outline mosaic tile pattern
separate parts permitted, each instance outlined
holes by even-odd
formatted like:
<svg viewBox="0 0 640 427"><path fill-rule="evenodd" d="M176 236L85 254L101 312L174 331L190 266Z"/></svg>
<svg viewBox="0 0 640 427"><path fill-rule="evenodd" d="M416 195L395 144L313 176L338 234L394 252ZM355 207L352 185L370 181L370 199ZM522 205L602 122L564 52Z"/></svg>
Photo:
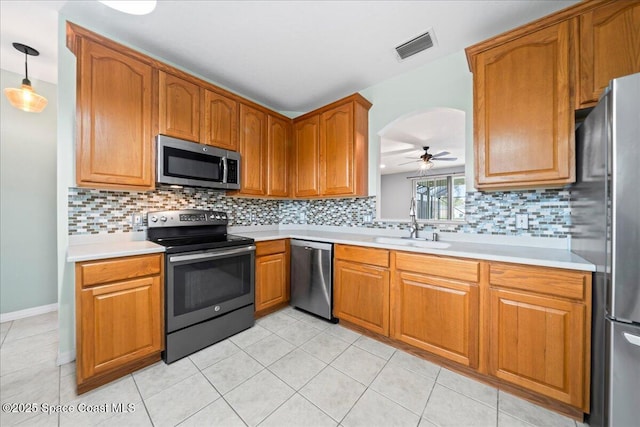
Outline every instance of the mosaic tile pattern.
<svg viewBox="0 0 640 427"><path fill-rule="evenodd" d="M284 225L299 224L408 230L408 223L375 221L376 197L314 200L271 200L227 197L224 192L199 188L174 189L167 186L148 192L111 191L76 188L69 188L69 234L90 234L141 231L146 229L146 214L142 226L132 226L132 215L157 210L182 209L208 209L225 211L229 215L230 225L238 226L259 225ZM530 190L506 192L468 192L466 202L466 222L422 226L430 231L462 233L565 238L570 235L570 192L566 190ZM525 213L529 215L529 230L515 229L515 213Z"/></svg>
<svg viewBox="0 0 640 427"><path fill-rule="evenodd" d="M209 189L195 188L175 189L164 185L154 191L142 192L112 191L78 188L70 188L68 201L69 217L69 234L92 234L139 231L145 231L147 224L146 213L150 211L185 209L207 209L227 212L230 225L276 225L280 223L279 212L281 201L277 200L251 199L227 197L224 192ZM143 213L143 224L134 226L132 222L132 215Z"/></svg>

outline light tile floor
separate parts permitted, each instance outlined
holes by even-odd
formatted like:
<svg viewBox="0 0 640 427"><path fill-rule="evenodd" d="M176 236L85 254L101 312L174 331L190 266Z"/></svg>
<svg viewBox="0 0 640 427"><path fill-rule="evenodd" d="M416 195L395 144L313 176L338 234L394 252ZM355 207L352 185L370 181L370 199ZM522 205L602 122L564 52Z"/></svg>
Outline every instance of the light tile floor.
<svg viewBox="0 0 640 427"><path fill-rule="evenodd" d="M0 396L3 407L0 417L0 425L67 426L175 426L367 426L555 426L578 427L582 424L470 379L337 325L332 325L291 308L287 308L257 321L257 326L170 365L161 362L80 396L75 393L75 364L56 366L57 342L57 313L52 313L0 324ZM33 404L40 412L5 412L5 404ZM41 413L44 405L73 408L73 412ZM116 410L114 404L130 411Z"/></svg>

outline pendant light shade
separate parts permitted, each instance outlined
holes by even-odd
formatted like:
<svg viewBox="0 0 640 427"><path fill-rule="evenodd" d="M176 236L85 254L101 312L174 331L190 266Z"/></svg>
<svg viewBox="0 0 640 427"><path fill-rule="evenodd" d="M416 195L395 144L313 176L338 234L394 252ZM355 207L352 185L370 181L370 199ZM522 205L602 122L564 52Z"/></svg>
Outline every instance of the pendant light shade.
<svg viewBox="0 0 640 427"><path fill-rule="evenodd" d="M27 61L28 55L36 56L40 55L38 51L30 47L20 43L13 43L14 48L25 54L25 77L20 88L5 88L4 92L12 106L21 110L28 112L41 112L46 106L48 102L46 98L38 94L34 91L28 78L28 74Z"/></svg>

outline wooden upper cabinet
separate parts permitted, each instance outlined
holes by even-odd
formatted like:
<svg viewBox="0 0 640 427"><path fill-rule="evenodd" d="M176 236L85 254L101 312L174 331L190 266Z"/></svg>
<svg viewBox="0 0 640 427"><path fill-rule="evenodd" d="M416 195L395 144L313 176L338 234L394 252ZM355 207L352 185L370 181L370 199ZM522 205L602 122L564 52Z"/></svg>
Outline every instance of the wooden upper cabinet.
<svg viewBox="0 0 640 427"><path fill-rule="evenodd" d="M579 16L580 33L579 44L580 60L578 108L590 107L595 104L611 79L635 73L640 72L640 1L617 1L603 5Z"/></svg>
<svg viewBox="0 0 640 427"><path fill-rule="evenodd" d="M77 57L77 150L76 178L79 186L99 188L154 189L152 115L152 96L153 90L152 67L147 63L91 40L79 37L72 44Z"/></svg>
<svg viewBox="0 0 640 427"><path fill-rule="evenodd" d="M204 88L202 98L202 114L203 114L201 134L201 142L205 144L234 151L238 151L238 103L234 100Z"/></svg>
<svg viewBox="0 0 640 427"><path fill-rule="evenodd" d="M366 196L368 192L368 114L371 104L359 94L354 94L314 111L294 120L294 174L293 193L294 197L332 196Z"/></svg>
<svg viewBox="0 0 640 427"><path fill-rule="evenodd" d="M320 181L320 194L324 196L366 196L368 192L368 109L372 105L358 94L333 104L339 104L323 112L320 117Z"/></svg>
<svg viewBox="0 0 640 427"><path fill-rule="evenodd" d="M188 81L160 71L159 78L160 82L159 101L159 107L160 119L159 123L160 133L234 151L238 151L238 104L236 100L227 97Z"/></svg>
<svg viewBox="0 0 640 427"><path fill-rule="evenodd" d="M474 129L476 184L477 189L561 186L575 181L574 124L570 83L573 70L571 50L574 28L571 22L565 21L494 46L473 54L474 67Z"/></svg>
<svg viewBox="0 0 640 427"><path fill-rule="evenodd" d="M159 75L159 133L165 135L188 140L195 142L200 142L200 93L201 89L198 85L160 70Z"/></svg>
<svg viewBox="0 0 640 427"><path fill-rule="evenodd" d="M279 118L269 114L267 121L268 134L267 139L267 195L272 196L287 197L289 194L289 159L291 143L291 121Z"/></svg>
<svg viewBox="0 0 640 427"><path fill-rule="evenodd" d="M263 112L254 108L244 104L240 104L240 131L239 150L241 157L241 188L238 194L251 195L258 195L262 196L266 195L266 182L265 175L267 147L267 115Z"/></svg>
<svg viewBox="0 0 640 427"><path fill-rule="evenodd" d="M351 194L354 190L354 176L353 172L354 166L353 104L349 103L322 113L320 120L320 192L324 195L334 195Z"/></svg>
<svg viewBox="0 0 640 427"><path fill-rule="evenodd" d="M303 197L316 196L320 194L319 181L319 115L313 115L303 120L294 122L293 177L293 197Z"/></svg>

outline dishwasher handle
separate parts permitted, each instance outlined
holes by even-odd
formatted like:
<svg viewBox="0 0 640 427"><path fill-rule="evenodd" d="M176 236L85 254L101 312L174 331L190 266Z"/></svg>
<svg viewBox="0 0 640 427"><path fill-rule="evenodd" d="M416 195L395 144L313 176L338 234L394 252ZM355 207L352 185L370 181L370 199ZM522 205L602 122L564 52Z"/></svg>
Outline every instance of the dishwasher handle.
<svg viewBox="0 0 640 427"><path fill-rule="evenodd" d="M324 250L333 251L333 244L329 243L319 242L315 241L303 240L291 239L290 244L292 246L300 247L306 250Z"/></svg>

